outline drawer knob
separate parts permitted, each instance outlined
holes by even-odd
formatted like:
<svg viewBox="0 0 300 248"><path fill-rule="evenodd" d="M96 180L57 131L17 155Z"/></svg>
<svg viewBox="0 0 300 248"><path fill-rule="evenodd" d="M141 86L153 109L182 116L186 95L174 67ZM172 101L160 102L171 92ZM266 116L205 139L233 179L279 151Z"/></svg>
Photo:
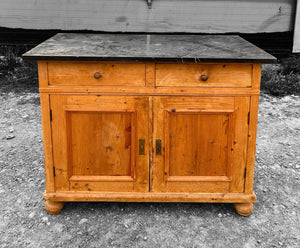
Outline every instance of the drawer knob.
<svg viewBox="0 0 300 248"><path fill-rule="evenodd" d="M94 78L96 79L100 79L101 75L99 72L95 72L97 73L94 73Z"/></svg>
<svg viewBox="0 0 300 248"><path fill-rule="evenodd" d="M200 79L202 80L200 81L207 81L208 79L208 75L201 75Z"/></svg>

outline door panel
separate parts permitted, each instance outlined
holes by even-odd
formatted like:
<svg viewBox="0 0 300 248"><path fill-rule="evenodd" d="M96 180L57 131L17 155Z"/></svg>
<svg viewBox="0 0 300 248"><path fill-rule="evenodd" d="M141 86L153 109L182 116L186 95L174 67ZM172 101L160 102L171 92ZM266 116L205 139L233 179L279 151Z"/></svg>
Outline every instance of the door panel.
<svg viewBox="0 0 300 248"><path fill-rule="evenodd" d="M161 155L154 154L151 179L152 185L151 189L156 192L243 192L243 168L245 168L245 160L241 159L246 151L247 137L248 128L247 119L249 107L249 97L239 98L237 102L234 97L156 97L153 104L154 114L154 140L161 139L163 147Z"/></svg>
<svg viewBox="0 0 300 248"><path fill-rule="evenodd" d="M203 114L200 112L189 113L189 112L180 113L172 112L167 112L167 122L169 133L166 133L167 144L166 149L169 149L169 176L224 176L227 174L226 167L227 163L228 127L230 115L222 113L208 114Z"/></svg>
<svg viewBox="0 0 300 248"><path fill-rule="evenodd" d="M149 122L148 117L149 106L147 97L126 97L122 96L118 97L106 96L75 96L51 95L50 100L53 118L52 123L52 131L53 145L60 148L54 150L55 182L56 190L95 191L149 191L148 134L148 126ZM145 139L145 151L144 155L139 155L137 145L139 139Z"/></svg>
<svg viewBox="0 0 300 248"><path fill-rule="evenodd" d="M97 176L132 176L131 166L132 168L131 157L134 157L130 153L135 151L131 147L132 139L134 139L135 130L131 130L134 125L134 116L135 112L117 113L119 112L75 112L69 111L67 129L70 129L69 143L71 155L73 172L72 175L82 175L86 176L90 175Z"/></svg>

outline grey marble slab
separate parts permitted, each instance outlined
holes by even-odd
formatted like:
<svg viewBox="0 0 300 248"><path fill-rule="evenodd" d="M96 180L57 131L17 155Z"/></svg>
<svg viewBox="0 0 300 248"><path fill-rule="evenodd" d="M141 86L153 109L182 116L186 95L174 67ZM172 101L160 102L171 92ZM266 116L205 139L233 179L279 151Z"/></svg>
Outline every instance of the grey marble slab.
<svg viewBox="0 0 300 248"><path fill-rule="evenodd" d="M167 62L238 62L246 63L248 62L257 63L274 63L278 60L274 57L240 37L236 35L163 35L159 34L151 35L144 34L140 35L132 34L100 34L66 33L59 33L22 55L24 59L41 60L58 60L89 61L144 61Z"/></svg>

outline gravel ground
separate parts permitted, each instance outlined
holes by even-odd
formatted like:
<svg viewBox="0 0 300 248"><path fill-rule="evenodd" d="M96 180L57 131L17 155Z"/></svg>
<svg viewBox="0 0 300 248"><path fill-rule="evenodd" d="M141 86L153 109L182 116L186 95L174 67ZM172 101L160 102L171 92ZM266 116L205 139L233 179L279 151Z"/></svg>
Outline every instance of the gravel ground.
<svg viewBox="0 0 300 248"><path fill-rule="evenodd" d="M0 86L0 247L152 247L291 247L300 248L300 96L291 96L277 98L266 95L261 96L260 103L254 188L258 198L252 214L247 218L236 215L233 204L125 203L66 203L60 215L51 216L45 211L42 196L45 186L43 162L43 150L39 96L35 87L17 89Z"/></svg>

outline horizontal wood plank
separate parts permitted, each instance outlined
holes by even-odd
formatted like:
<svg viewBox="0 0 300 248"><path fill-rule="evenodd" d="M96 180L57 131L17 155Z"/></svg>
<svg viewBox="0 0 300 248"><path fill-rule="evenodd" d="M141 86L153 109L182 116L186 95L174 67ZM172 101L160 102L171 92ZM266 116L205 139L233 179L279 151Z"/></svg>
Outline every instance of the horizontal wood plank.
<svg viewBox="0 0 300 248"><path fill-rule="evenodd" d="M260 91L258 90L253 90L249 88L201 88L173 87L160 87L156 88L148 87L114 87L102 86L101 88L94 86L95 87L89 86L85 87L75 86L60 86L58 87L54 86L45 88L43 87L38 90L42 93L50 93L73 94L86 94L86 93L98 95L98 94L105 95L125 95L146 96L153 95L162 96L167 95L172 96L170 95L201 96L242 96L259 95Z"/></svg>
<svg viewBox="0 0 300 248"><path fill-rule="evenodd" d="M256 202L256 196L254 192L252 194L234 193L180 193L140 193L136 192L132 193L128 192L117 193L111 192L91 192L87 191L81 192L73 191L67 192L63 192L48 193L44 192L44 199L54 201L107 201L130 202L212 202L235 203L239 203Z"/></svg>
<svg viewBox="0 0 300 248"><path fill-rule="evenodd" d="M212 181L210 182L217 181L215 182L222 181L232 181L226 176L169 176L168 178L167 176L167 181L172 182L170 181L178 182L182 182L199 181L207 182Z"/></svg>
<svg viewBox="0 0 300 248"><path fill-rule="evenodd" d="M87 181L91 182L98 181L118 181L124 182L129 181L134 181L133 177L129 176L88 176L76 175L72 175L69 180L72 181Z"/></svg>
<svg viewBox="0 0 300 248"><path fill-rule="evenodd" d="M79 192L80 191L102 191L121 192L132 192L134 187L133 182L128 182L124 181L120 182L116 181L105 181L105 183L104 183L100 181L94 182L96 181L70 181L70 190Z"/></svg>
<svg viewBox="0 0 300 248"><path fill-rule="evenodd" d="M218 182L207 182L201 181L197 182L191 181L187 182L171 181L172 182L167 181L166 183L166 187L165 188L166 192L174 192L178 193L183 192L197 193L201 192L206 193L228 193L229 191L229 182L224 181Z"/></svg>
<svg viewBox="0 0 300 248"><path fill-rule="evenodd" d="M225 1L220 0L214 1L189 1L177 0L179 1L166 0L152 1L152 9L149 9L145 0L128 0L130 1L118 0L107 1L101 0L72 0L68 1L54 0L50 1L22 0L2 0L0 4L0 26L14 28L45 29L84 30L134 32L184 32L207 33L242 32L252 33L259 32L279 32L293 30L294 9L296 0L285 0L239 1L235 0Z"/></svg>

